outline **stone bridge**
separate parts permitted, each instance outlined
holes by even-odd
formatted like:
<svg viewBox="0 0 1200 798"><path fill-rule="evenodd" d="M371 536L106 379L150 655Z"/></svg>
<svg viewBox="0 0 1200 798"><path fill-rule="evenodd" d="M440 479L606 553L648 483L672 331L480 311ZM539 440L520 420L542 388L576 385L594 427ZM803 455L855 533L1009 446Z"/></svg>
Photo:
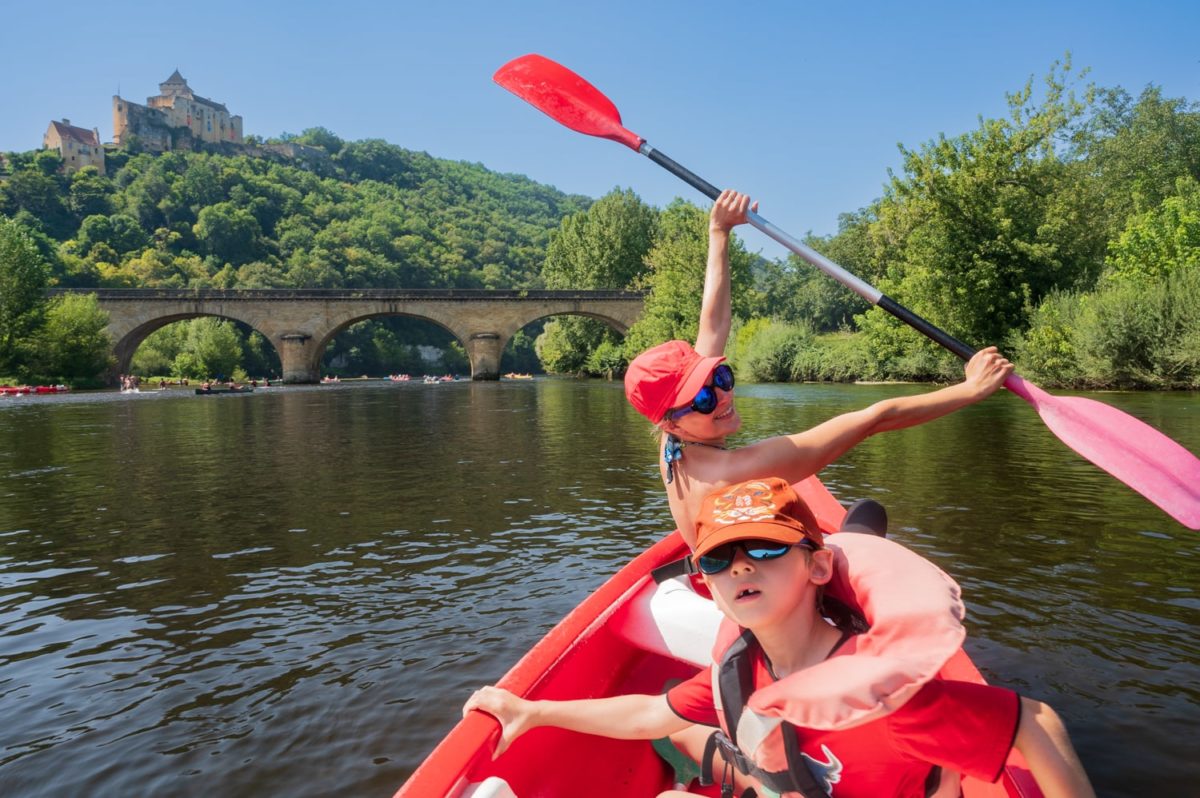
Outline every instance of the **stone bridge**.
<svg viewBox="0 0 1200 798"><path fill-rule="evenodd" d="M285 383L317 382L323 353L332 338L348 326L365 319L398 315L425 319L446 329L463 345L470 360L472 380L499 379L501 355L510 337L529 323L552 315L574 314L601 320L623 335L643 311L644 297L640 292L612 291L538 291L451 289L392 290L386 289L341 290L335 289L177 290L141 289L61 289L52 293L96 293L101 308L109 314L108 332L113 340L118 372L128 373L134 352L149 334L170 323L200 316L214 316L241 322L262 334L277 349Z"/></svg>

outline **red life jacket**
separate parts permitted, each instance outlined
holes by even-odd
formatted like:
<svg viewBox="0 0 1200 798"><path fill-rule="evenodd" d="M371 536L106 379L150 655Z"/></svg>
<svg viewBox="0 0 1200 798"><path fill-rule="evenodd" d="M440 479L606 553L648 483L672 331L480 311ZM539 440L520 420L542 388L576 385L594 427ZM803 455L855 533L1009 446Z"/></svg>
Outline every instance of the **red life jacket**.
<svg viewBox="0 0 1200 798"><path fill-rule="evenodd" d="M965 612L957 584L932 563L893 541L868 535L836 534L826 539L834 555L834 577L825 589L831 605L846 604L862 623L834 656L755 691L753 661L758 646L752 634L727 620L721 626L712 654L713 694L726 743L716 742L737 750L731 761L774 791L811 797L829 795L829 786L837 781L839 765L822 763L802 753L793 726L825 730L848 729L883 717L904 705L957 652L966 634L961 622ZM838 625L844 629L855 621L845 616Z"/></svg>

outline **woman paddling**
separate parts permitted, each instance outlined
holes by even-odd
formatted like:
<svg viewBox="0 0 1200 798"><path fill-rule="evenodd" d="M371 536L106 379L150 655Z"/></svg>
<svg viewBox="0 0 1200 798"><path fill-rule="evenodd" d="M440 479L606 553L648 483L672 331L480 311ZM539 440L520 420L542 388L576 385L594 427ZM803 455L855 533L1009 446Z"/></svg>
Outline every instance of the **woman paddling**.
<svg viewBox="0 0 1200 798"><path fill-rule="evenodd" d="M708 257L696 345L675 339L647 350L632 361L625 377L625 394L635 409L661 430L659 467L675 524L693 549L696 512L703 497L721 487L751 479L778 475L793 484L815 474L864 439L877 433L922 424L988 397L999 388L1014 366L993 347L982 349L966 364L964 382L925 394L884 400L861 410L845 413L801 433L773 437L736 449L726 448L726 439L740 429L741 421L734 404L734 376L723 355L731 326L729 240L732 227L744 223L751 204L748 196L726 189L714 203L710 216Z"/></svg>

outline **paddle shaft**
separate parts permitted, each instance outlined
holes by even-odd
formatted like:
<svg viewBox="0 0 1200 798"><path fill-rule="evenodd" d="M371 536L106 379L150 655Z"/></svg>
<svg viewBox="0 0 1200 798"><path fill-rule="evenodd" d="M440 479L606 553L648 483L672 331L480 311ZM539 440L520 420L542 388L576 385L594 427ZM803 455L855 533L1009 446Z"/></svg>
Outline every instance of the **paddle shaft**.
<svg viewBox="0 0 1200 798"><path fill-rule="evenodd" d="M753 211L749 211L746 218L750 224L829 276L846 286L872 304L884 310L965 361L970 360L977 350L957 339L903 306L877 289L793 237ZM650 145L643 141L637 151L713 200L717 199L721 193L719 189Z"/></svg>

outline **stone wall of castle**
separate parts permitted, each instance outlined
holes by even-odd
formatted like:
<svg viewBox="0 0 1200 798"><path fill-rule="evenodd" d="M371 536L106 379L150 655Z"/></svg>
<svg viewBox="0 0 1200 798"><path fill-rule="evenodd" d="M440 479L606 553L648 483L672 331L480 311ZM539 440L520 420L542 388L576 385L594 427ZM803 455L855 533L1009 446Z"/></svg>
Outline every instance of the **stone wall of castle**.
<svg viewBox="0 0 1200 798"><path fill-rule="evenodd" d="M194 94L177 70L168 80L160 85L160 94L148 98L145 105L131 102L119 96L113 96L113 117L114 143L120 146L127 144L130 136L136 136L146 149L160 152L175 149L192 149L197 141L212 144L232 143L239 144L244 142L241 115L231 115L225 106Z"/></svg>

